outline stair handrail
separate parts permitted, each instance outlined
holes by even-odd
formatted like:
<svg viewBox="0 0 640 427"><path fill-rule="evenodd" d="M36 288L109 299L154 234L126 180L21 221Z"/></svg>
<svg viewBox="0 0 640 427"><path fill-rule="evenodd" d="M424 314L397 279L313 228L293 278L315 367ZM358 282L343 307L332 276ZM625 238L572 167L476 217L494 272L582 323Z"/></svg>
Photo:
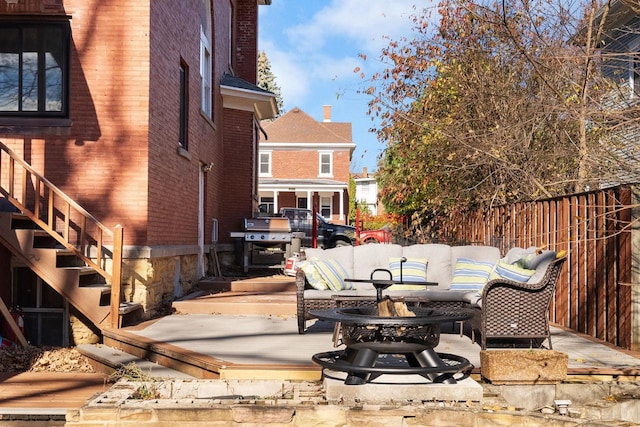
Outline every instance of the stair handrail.
<svg viewBox="0 0 640 427"><path fill-rule="evenodd" d="M117 328L121 289L121 279L123 248L123 228L118 224L112 230L103 224L65 193L38 172L0 140L0 154L4 152L9 156L8 187L6 189L0 179L0 192L25 215L65 247L71 251L111 283L111 298L110 315L111 327ZM89 255L85 254L87 236L85 232L87 228L87 222L93 224L98 231L97 236L93 236L96 242L96 251L95 262ZM61 235L55 228L54 201L55 197L59 197L66 205L66 211L60 213L64 214L64 228ZM79 249L69 240L71 222L70 218L72 210L83 219L80 225ZM35 179L34 204L34 212L27 207L27 172ZM103 246L104 236L112 237L113 247L111 254L111 272L108 271L108 264L105 260L101 266L102 257L108 257L107 247ZM42 197L41 190L48 195L47 220L43 221L40 217ZM20 200L15 192L16 174L16 163L21 167L21 191ZM0 171L2 166L2 162L0 157Z"/></svg>

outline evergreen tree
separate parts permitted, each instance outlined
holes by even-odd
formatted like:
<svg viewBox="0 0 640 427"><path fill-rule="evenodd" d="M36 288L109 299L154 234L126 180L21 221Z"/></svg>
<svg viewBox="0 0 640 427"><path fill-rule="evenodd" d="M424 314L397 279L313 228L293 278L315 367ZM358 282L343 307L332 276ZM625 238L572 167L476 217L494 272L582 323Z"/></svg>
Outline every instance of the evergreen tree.
<svg viewBox="0 0 640 427"><path fill-rule="evenodd" d="M284 114L284 109L280 86L276 83L276 78L271 69L271 65L269 59L264 51L260 51L258 57L258 86L266 90L275 94L277 106L279 110L280 115Z"/></svg>

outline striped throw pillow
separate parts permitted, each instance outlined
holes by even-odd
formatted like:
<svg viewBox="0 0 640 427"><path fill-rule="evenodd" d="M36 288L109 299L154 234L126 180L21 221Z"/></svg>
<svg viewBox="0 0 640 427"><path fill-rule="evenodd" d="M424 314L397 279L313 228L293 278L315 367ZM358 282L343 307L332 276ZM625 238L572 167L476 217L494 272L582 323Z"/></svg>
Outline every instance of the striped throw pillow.
<svg viewBox="0 0 640 427"><path fill-rule="evenodd" d="M494 263L492 262L477 261L466 258L459 258L456 263L453 278L450 287L453 290L463 290L476 291L481 290L488 280L490 274L494 267Z"/></svg>
<svg viewBox="0 0 640 427"><path fill-rule="evenodd" d="M532 277L535 272L535 269L527 269L523 268L516 264L509 264L504 261L498 261L494 269L489 276L489 280L504 279L519 282L527 282L531 276Z"/></svg>
<svg viewBox="0 0 640 427"><path fill-rule="evenodd" d="M347 278L347 271L340 265L338 261L331 259L326 260L320 260L315 263L317 269L320 275L324 280L330 290L337 291L341 290L352 289L353 287L351 282L345 282L344 279Z"/></svg>
<svg viewBox="0 0 640 427"><path fill-rule="evenodd" d="M406 262L401 264L401 258L395 257L397 258L389 258L389 269L391 272L393 280L401 280L404 282L426 282L426 275L428 260L423 258L406 258Z"/></svg>
<svg viewBox="0 0 640 427"><path fill-rule="evenodd" d="M316 260L308 260L301 262L298 266L305 274L306 279L310 286L315 289L320 290L328 290L329 288L324 279L320 274L316 266Z"/></svg>

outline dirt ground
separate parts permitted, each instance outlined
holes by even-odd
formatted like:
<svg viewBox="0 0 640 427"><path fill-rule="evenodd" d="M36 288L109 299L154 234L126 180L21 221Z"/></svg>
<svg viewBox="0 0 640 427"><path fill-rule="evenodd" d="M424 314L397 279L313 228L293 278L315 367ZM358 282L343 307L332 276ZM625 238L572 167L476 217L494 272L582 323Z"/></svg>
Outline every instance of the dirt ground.
<svg viewBox="0 0 640 427"><path fill-rule="evenodd" d="M94 372L86 357L80 354L76 348L28 347L29 348L12 347L14 348L0 348L0 372L85 372L89 373Z"/></svg>

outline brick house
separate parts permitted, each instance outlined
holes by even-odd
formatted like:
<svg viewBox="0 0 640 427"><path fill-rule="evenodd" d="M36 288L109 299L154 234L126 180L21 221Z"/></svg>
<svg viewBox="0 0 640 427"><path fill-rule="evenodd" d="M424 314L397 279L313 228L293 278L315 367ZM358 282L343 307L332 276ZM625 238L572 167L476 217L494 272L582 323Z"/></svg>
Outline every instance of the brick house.
<svg viewBox="0 0 640 427"><path fill-rule="evenodd" d="M278 212L281 207L295 207L311 209L315 206L317 210L324 218L335 223L347 223L349 210L349 171L352 155L355 145L352 140L351 122L331 122L331 107L326 104L323 108L323 120L319 122L297 107L272 121L261 122L264 133L261 137L259 151L259 194L261 207L270 213Z"/></svg>
<svg viewBox="0 0 640 427"><path fill-rule="evenodd" d="M103 328L116 325L109 296L110 280L104 280L100 289L82 283L83 272L71 281L72 274L44 261L50 257L32 241L48 233L57 249L72 252L106 279L120 278L121 286L115 295L139 308L144 319L163 314L172 300L188 292L209 269L211 244L232 246L228 234L257 208L258 121L277 115L274 95L255 86L257 75L257 6L270 4L270 0L191 0L169 1L145 0L0 0L0 140L4 148L1 159L0 189L11 210L22 210L22 220L32 220L40 228L15 231L17 214L0 213L0 297L7 306L20 305L25 314L25 335L34 344L62 345L95 339ZM116 262L118 234L122 230L122 265Z"/></svg>

